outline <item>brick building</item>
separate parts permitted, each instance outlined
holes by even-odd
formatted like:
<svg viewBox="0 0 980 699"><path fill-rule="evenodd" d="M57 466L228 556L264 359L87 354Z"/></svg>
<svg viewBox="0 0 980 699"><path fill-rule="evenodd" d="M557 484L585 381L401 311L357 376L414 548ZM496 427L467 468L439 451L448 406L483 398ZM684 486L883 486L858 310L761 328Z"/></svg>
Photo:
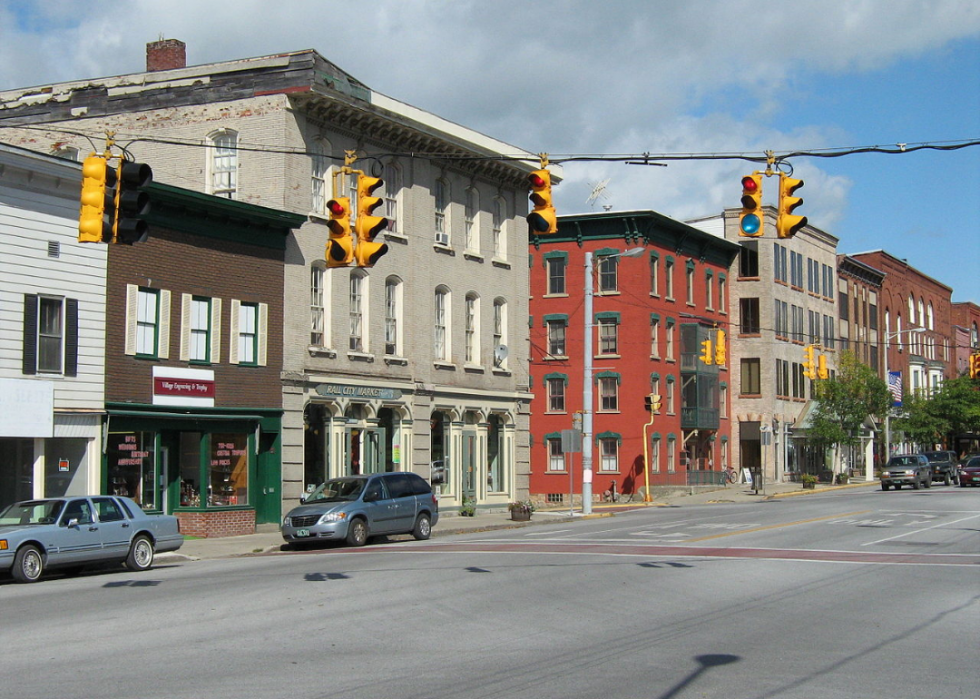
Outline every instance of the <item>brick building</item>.
<svg viewBox="0 0 980 699"><path fill-rule="evenodd" d="M633 211L561 216L557 235L539 237L531 244L531 372L535 397L532 403L532 468L530 492L538 501L561 502L582 497L581 463L565 461L561 452L560 431L572 429L574 416L584 410L588 381L592 381L592 437L582 447L587 458L594 452L592 493L595 499L615 490L624 495L641 494L646 486L685 485L691 482L718 482L729 457L730 424L727 406L731 373L727 359L708 365L698 361L702 341L711 340L713 351L720 331L728 334L729 269L738 251L738 246L651 211ZM646 396L659 393L662 407L652 415L643 407ZM593 318L585 318L585 303L592 287ZM592 357L586 357L586 333L592 333ZM583 277L589 258L594 268L591 280ZM644 472L645 458L649 459L649 472Z"/></svg>

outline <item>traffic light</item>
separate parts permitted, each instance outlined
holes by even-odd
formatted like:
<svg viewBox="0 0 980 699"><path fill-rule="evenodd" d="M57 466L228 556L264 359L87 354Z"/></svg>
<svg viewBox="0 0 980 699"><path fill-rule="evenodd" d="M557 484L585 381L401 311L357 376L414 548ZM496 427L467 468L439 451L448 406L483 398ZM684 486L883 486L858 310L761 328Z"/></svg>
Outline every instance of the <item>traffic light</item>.
<svg viewBox="0 0 980 699"><path fill-rule="evenodd" d="M974 353L970 355L969 375L972 380L973 379L980 378L980 353Z"/></svg>
<svg viewBox="0 0 980 699"><path fill-rule="evenodd" d="M344 267L348 266L353 258L353 242L350 224L350 200L346 197L339 197L331 200L326 204L330 217L327 225L330 231L325 253L326 264L329 268Z"/></svg>
<svg viewBox="0 0 980 699"><path fill-rule="evenodd" d="M777 234L779 238L791 238L803 227L807 224L807 217L794 215L791 213L803 203L803 199L792 195L805 184L802 180L792 178L784 173L780 173L777 225Z"/></svg>
<svg viewBox="0 0 980 699"><path fill-rule="evenodd" d="M826 356L820 353L818 360L817 377L824 380L829 378L829 371L827 367Z"/></svg>
<svg viewBox="0 0 980 699"><path fill-rule="evenodd" d="M715 364L721 366L725 365L727 360L726 337L724 330L718 329L716 334L715 349Z"/></svg>
<svg viewBox="0 0 980 699"><path fill-rule="evenodd" d="M79 233L78 242L108 242L112 239L115 203L115 188L117 177L116 171L109 166L105 157L95 155L91 155L84 160L82 168L82 186L80 196L80 208L78 229Z"/></svg>
<svg viewBox="0 0 980 699"><path fill-rule="evenodd" d="M143 218L150 210L150 196L144 189L152 182L152 169L147 164L121 160L118 170L118 186L112 237L112 242L131 245L137 242L144 242L148 235L148 224Z"/></svg>
<svg viewBox="0 0 980 699"><path fill-rule="evenodd" d="M529 197L534 205L532 212L527 216L529 231L538 234L553 234L557 232L557 218L552 199L551 180L550 172L544 169L540 169L528 174L528 180L532 190Z"/></svg>
<svg viewBox="0 0 980 699"><path fill-rule="evenodd" d="M357 239L357 244L354 250L354 255L358 267L372 267L388 250L388 246L383 243L373 242L378 233L387 228L388 222L386 218L372 214L383 202L382 198L373 196L373 192L383 185L383 180L375 177L368 177L362 174L357 177L357 202L358 212L355 224L355 235Z"/></svg>
<svg viewBox="0 0 980 699"><path fill-rule="evenodd" d="M661 398L660 394L649 394L644 397L645 409L649 412L655 412L660 410L661 406Z"/></svg>
<svg viewBox="0 0 980 699"><path fill-rule="evenodd" d="M762 186L762 174L757 173L743 177L741 181L743 190L741 199L742 209L739 219L739 237L759 237L763 235Z"/></svg>
<svg viewBox="0 0 980 699"><path fill-rule="evenodd" d="M803 373L806 378L815 379L817 376L817 368L814 355L815 349L813 345L807 345L804 349L804 354Z"/></svg>
<svg viewBox="0 0 980 699"><path fill-rule="evenodd" d="M700 359L704 364L709 365L714 364L714 354L712 344L712 340L709 338L704 340L700 343L702 350L700 357Z"/></svg>

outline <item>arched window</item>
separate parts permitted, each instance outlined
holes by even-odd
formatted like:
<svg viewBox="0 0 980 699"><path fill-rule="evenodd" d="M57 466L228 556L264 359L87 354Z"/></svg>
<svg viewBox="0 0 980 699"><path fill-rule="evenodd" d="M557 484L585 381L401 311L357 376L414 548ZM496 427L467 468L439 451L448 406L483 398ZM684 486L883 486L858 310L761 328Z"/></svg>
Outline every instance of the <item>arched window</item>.
<svg viewBox="0 0 980 699"><path fill-rule="evenodd" d="M226 129L222 129L211 134L207 138L208 146L206 150L208 158L207 165L208 178L207 189L209 194L230 199L237 199L237 179L238 161L237 146L238 136L237 132Z"/></svg>
<svg viewBox="0 0 980 699"><path fill-rule="evenodd" d="M480 230L480 207L479 194L475 187L471 187L466 188L465 197L465 211L464 215L465 233L465 248L467 252L479 254L481 249Z"/></svg>
<svg viewBox="0 0 980 699"><path fill-rule="evenodd" d="M440 286L435 289L434 322L434 360L449 362L452 356L451 345L451 292L446 286Z"/></svg>
<svg viewBox="0 0 980 699"><path fill-rule="evenodd" d="M310 297L311 328L310 335L310 346L315 347L330 347L330 330L330 292L328 282L330 278L328 274L323 261L316 261L311 266Z"/></svg>
<svg viewBox="0 0 980 699"><path fill-rule="evenodd" d="M388 221L387 231L398 235L402 234L399 224L399 207L401 191L403 186L401 168L394 162L390 162L385 165L383 178L384 182L383 193L385 204L384 214Z"/></svg>
<svg viewBox="0 0 980 699"><path fill-rule="evenodd" d="M434 182L435 217L434 221L435 231L435 243L439 245L449 246L451 238L450 233L449 205L451 193L449 184L444 179L440 178Z"/></svg>
<svg viewBox="0 0 980 699"><path fill-rule="evenodd" d="M331 174L331 162L329 155L331 148L330 144L323 140L319 140L312 146L313 153L311 157L312 167L312 176L311 181L312 197L311 212L321 215L327 215L326 204L330 198L332 189Z"/></svg>
<svg viewBox="0 0 980 699"><path fill-rule="evenodd" d="M464 335L465 363L471 365L477 365L481 364L480 339L480 297L474 292L469 292L465 298L465 322Z"/></svg>
<svg viewBox="0 0 980 699"><path fill-rule="evenodd" d="M493 250L493 254L494 258L503 261L507 259L508 249L506 204L502 197L494 197L492 206Z"/></svg>
<svg viewBox="0 0 980 699"><path fill-rule="evenodd" d="M934 310L933 303L930 301L927 307L926 326L929 330L934 330Z"/></svg>
<svg viewBox="0 0 980 699"><path fill-rule="evenodd" d="M365 272L358 270L350 272L349 297L349 350L355 352L368 352L368 344L367 330L369 326L368 311L369 306L366 300L368 296L368 278Z"/></svg>
<svg viewBox="0 0 980 699"><path fill-rule="evenodd" d="M915 303L914 296L910 293L908 300L908 322L911 328L915 323Z"/></svg>
<svg viewBox="0 0 980 699"><path fill-rule="evenodd" d="M403 356L402 348L403 344L402 338L403 326L402 320L403 306L403 283L397 276L391 276L386 279L385 288L385 354L393 356Z"/></svg>
<svg viewBox="0 0 980 699"><path fill-rule="evenodd" d="M505 299L501 298L496 298L494 302L493 334L492 343L492 350L494 354L494 366L505 370L508 365L508 356L507 315L507 304Z"/></svg>

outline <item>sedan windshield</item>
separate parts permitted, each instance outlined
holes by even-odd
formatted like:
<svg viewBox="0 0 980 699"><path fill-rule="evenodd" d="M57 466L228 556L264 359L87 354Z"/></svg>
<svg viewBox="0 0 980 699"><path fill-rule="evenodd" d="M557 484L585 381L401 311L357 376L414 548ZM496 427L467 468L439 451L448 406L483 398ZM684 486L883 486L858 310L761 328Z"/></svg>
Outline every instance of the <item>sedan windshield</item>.
<svg viewBox="0 0 980 699"><path fill-rule="evenodd" d="M26 501L9 505L0 515L0 525L36 525L53 524L57 519L64 505L64 500L39 500L37 501Z"/></svg>
<svg viewBox="0 0 980 699"><path fill-rule="evenodd" d="M362 479L333 479L322 484L318 487L307 497L306 502L337 502L358 500L363 489L366 481Z"/></svg>

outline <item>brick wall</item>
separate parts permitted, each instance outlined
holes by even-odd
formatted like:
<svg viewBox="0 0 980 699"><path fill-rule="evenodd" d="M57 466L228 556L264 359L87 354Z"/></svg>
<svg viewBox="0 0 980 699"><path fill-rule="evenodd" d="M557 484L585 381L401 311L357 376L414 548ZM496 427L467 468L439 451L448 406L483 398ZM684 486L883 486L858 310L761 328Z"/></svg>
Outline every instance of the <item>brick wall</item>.
<svg viewBox="0 0 980 699"><path fill-rule="evenodd" d="M188 511L181 511L175 512L180 524L180 530L183 535L205 538L210 538L243 535L255 533L255 511L251 509L237 509L210 512Z"/></svg>

